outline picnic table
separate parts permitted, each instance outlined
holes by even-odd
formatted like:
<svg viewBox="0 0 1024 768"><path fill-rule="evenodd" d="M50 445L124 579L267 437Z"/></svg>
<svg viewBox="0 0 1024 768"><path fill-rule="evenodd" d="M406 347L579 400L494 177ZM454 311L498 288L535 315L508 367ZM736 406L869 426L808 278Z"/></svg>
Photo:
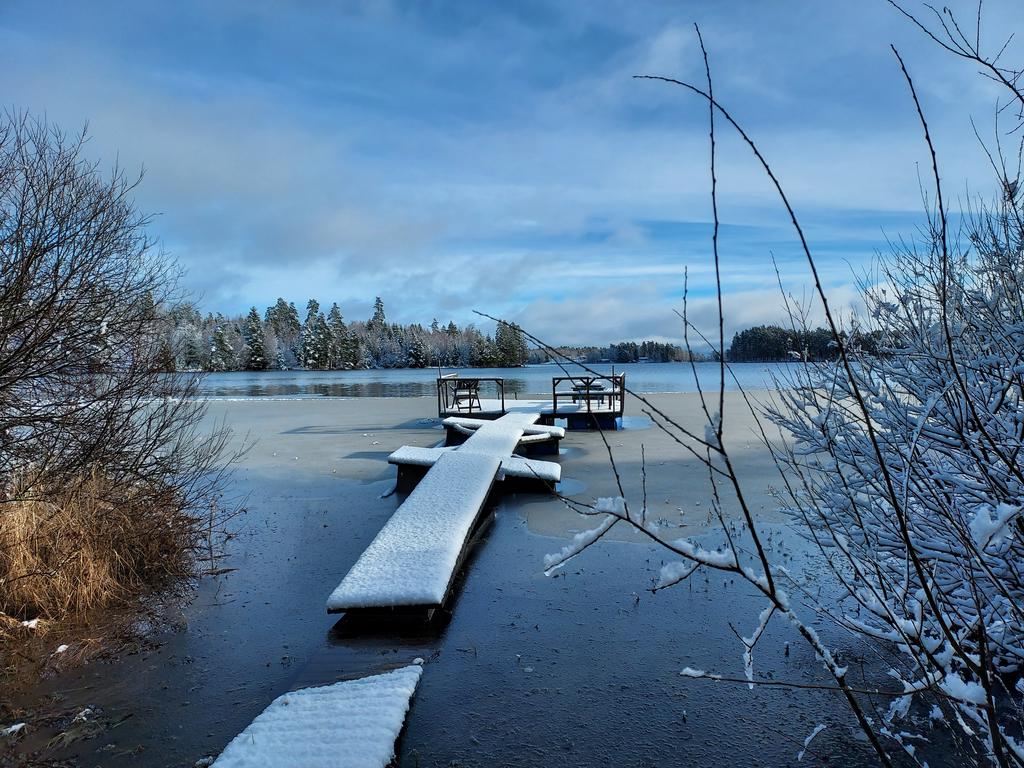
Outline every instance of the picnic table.
<svg viewBox="0 0 1024 768"><path fill-rule="evenodd" d="M614 390L607 387L599 381L593 378L588 377L584 377L572 385L572 391L571 395L573 403L577 403L582 400L588 402L597 401L599 405L603 405L605 400L611 405Z"/></svg>

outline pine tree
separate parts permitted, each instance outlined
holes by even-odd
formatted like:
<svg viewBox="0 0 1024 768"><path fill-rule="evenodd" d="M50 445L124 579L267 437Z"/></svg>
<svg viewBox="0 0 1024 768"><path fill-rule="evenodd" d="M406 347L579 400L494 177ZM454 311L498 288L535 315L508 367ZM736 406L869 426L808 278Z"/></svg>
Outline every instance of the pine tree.
<svg viewBox="0 0 1024 768"><path fill-rule="evenodd" d="M256 307L252 306L248 315L243 330L243 334L248 352L246 366L250 370L266 370L267 362L265 354L265 341L263 325Z"/></svg>
<svg viewBox="0 0 1024 768"><path fill-rule="evenodd" d="M385 327L386 323L386 317L382 300L378 295L375 299L373 316L370 319L367 324L367 328L381 329Z"/></svg>
<svg viewBox="0 0 1024 768"><path fill-rule="evenodd" d="M215 329L211 341L210 359L209 364L210 370L217 371L224 371L233 370L236 368L234 351L228 341L224 325L218 325Z"/></svg>
<svg viewBox="0 0 1024 768"><path fill-rule="evenodd" d="M278 343L278 351L285 362L284 367L288 367L296 362L299 356L295 354L298 347L301 334L301 325L294 303L285 302L284 298L279 298L273 307L268 308L265 315L265 320L268 327L273 333Z"/></svg>
<svg viewBox="0 0 1024 768"><path fill-rule="evenodd" d="M307 316L302 328L301 341L301 353L300 357L303 367L310 369L324 369L328 367L330 360L330 335L325 318L320 310L318 301L311 298L307 304Z"/></svg>
<svg viewBox="0 0 1024 768"><path fill-rule="evenodd" d="M512 338L513 361L511 365L516 366L525 365L529 358L529 351L526 337L521 327L514 323L509 327Z"/></svg>
<svg viewBox="0 0 1024 768"><path fill-rule="evenodd" d="M329 367L333 369L347 368L354 363L350 354L350 336L339 307L337 303L333 303L327 317L327 324L329 331L330 344Z"/></svg>
<svg viewBox="0 0 1024 768"><path fill-rule="evenodd" d="M427 366L428 362L428 353L427 348L420 336L414 335L409 343L406 366L410 368L423 368Z"/></svg>

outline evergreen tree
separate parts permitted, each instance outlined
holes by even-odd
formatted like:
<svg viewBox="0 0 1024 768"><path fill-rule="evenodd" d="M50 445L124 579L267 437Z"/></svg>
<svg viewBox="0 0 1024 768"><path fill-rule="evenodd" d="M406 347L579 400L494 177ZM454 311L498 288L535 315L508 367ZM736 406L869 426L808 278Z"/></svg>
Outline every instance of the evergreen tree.
<svg viewBox="0 0 1024 768"><path fill-rule="evenodd" d="M413 336L408 346L408 351L406 365L410 368L425 368L428 364L428 354L426 345L419 336Z"/></svg>
<svg viewBox="0 0 1024 768"><path fill-rule="evenodd" d="M325 369L329 367L331 346L330 332L323 314L320 310L318 301L311 298L307 304L307 316L302 328L301 341L301 353L300 357L303 367L311 369Z"/></svg>
<svg viewBox="0 0 1024 768"><path fill-rule="evenodd" d="M329 367L333 369L340 369L348 367L353 363L349 353L350 343L348 330L345 324L338 303L333 303L327 317L330 344Z"/></svg>
<svg viewBox="0 0 1024 768"><path fill-rule="evenodd" d="M243 330L243 334L248 352L246 366L250 370L266 370L267 362L265 354L265 341L263 325L256 307L254 305L250 310Z"/></svg>
<svg viewBox="0 0 1024 768"><path fill-rule="evenodd" d="M301 324L294 303L286 302L283 298L279 298L273 307L268 308L265 315L265 319L268 329L272 331L278 343L278 351L285 363L284 367L289 367L295 363L299 357L296 353L301 335Z"/></svg>
<svg viewBox="0 0 1024 768"><path fill-rule="evenodd" d="M217 371L227 371L236 369L235 353L227 337L225 328L223 324L216 327L212 336L209 363L210 370Z"/></svg>
<svg viewBox="0 0 1024 768"><path fill-rule="evenodd" d="M386 326L386 317L382 300L379 296L375 298L373 315L367 324L367 328L382 329Z"/></svg>

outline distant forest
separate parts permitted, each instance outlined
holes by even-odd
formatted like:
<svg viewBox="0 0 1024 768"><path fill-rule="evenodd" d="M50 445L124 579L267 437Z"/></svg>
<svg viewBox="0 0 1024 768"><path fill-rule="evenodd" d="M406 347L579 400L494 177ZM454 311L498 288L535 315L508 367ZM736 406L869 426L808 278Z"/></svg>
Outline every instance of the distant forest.
<svg viewBox="0 0 1024 768"><path fill-rule="evenodd" d="M543 349L529 348L523 331L515 324L498 323L493 335L485 334L472 324L459 328L454 322L404 325L388 322L383 301L377 297L371 318L346 322L336 302L325 313L317 299L309 299L302 317L294 303L280 299L261 314L255 306L245 315L201 314L193 304L181 304L168 311L166 362L168 369L219 371L286 369L339 370L362 368L509 367L548 362L553 356ZM758 326L736 333L725 355L730 362L771 362L791 360L830 360L837 354L830 332L822 328L797 332L777 326ZM613 343L606 346L566 346L554 348L558 355L587 364L602 363L670 362L714 359L714 355L691 354L678 345L653 341ZM877 338L867 334L856 341L869 352L877 348Z"/></svg>
<svg viewBox="0 0 1024 768"><path fill-rule="evenodd" d="M309 299L302 318L294 303L279 299L261 315L255 306L245 316L203 315L190 303L173 308L169 313L168 366L178 370L224 371L282 369L340 370L358 368L483 367L515 367L528 362L527 341L518 325L499 323L493 336L482 333L472 324L459 329L453 322L441 326L436 319L428 327L418 324L402 325L388 322L383 302L378 296L372 316L366 321L346 322L336 302L325 313L316 299Z"/></svg>
<svg viewBox="0 0 1024 768"><path fill-rule="evenodd" d="M789 360L827 361L837 359L838 350L830 330L823 328L808 330L794 330L771 325L764 325L750 328L735 334L725 356L731 362L777 362ZM847 344L851 343L870 354L878 354L880 339L878 333L868 333L846 338Z"/></svg>

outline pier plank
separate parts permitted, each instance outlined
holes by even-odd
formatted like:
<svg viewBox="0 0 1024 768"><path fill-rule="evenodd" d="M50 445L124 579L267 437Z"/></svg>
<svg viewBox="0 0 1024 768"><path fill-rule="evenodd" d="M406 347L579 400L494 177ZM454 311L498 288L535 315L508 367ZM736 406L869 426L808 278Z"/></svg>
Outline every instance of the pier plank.
<svg viewBox="0 0 1024 768"><path fill-rule="evenodd" d="M393 759L395 742L401 731L422 671L418 663L378 675L290 692L278 697L237 736L227 746L213 764L214 768L290 768L297 765L306 768L385 768Z"/></svg>
<svg viewBox="0 0 1024 768"><path fill-rule="evenodd" d="M462 557L464 546L484 506L501 465L501 458L479 453L460 451L443 452L425 477L388 521L327 600L327 612L338 612L350 609L390 607L434 607L442 605Z"/></svg>

